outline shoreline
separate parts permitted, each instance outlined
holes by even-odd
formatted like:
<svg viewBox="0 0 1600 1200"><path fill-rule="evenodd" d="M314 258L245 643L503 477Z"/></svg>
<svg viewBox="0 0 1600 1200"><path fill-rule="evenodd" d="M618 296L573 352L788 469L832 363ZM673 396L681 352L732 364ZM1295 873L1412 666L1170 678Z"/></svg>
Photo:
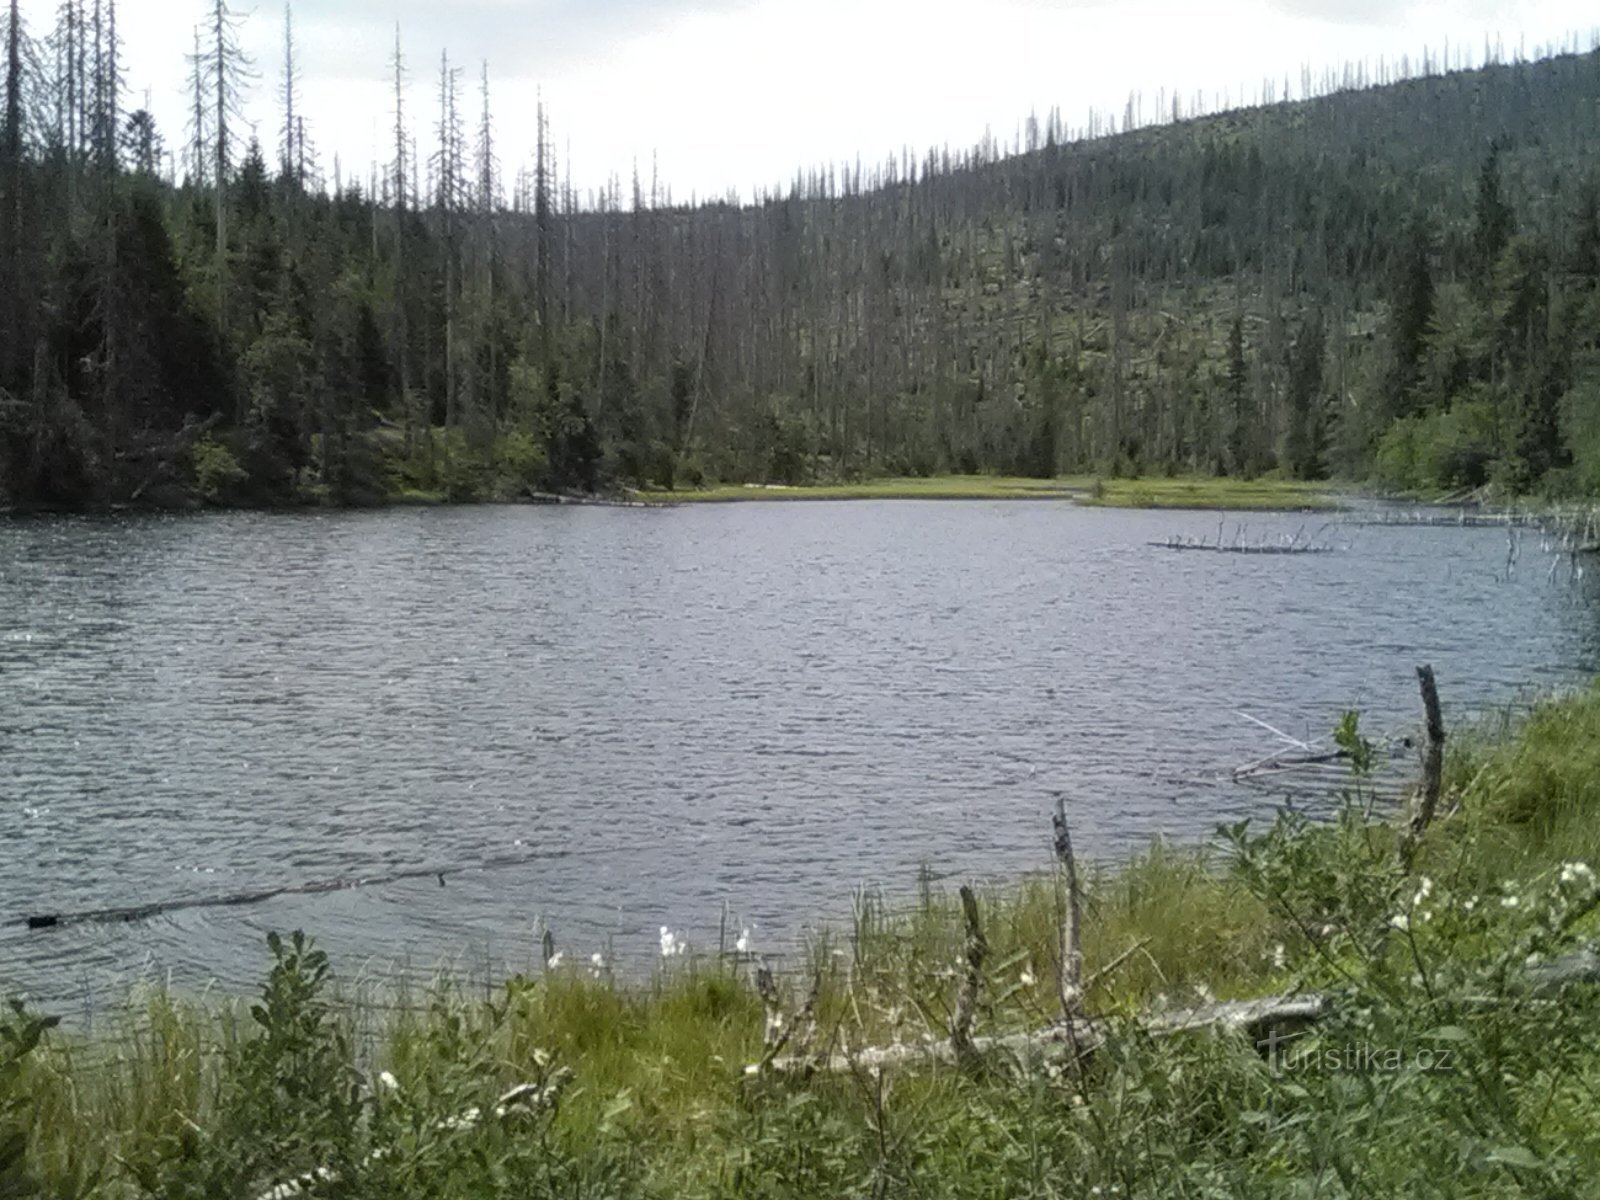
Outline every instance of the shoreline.
<svg viewBox="0 0 1600 1200"><path fill-rule="evenodd" d="M698 954L663 929L657 970L645 981L616 978L605 961L552 949L546 968L481 993L460 978L390 1000L339 992L337 970L311 944L277 939L259 1003L150 994L84 1037L41 1029L18 1078L32 1172L54 1186L102 1172L104 1197L181 1193L179 1182L204 1163L216 1195L255 1196L335 1162L381 1189L388 1156L413 1164L419 1185L459 1148L470 1159L501 1143L501 1120L462 1122L462 1112L537 1124L555 1161L639 1172L627 1194L727 1196L714 1182L728 1154L745 1164L743 1178L804 1176L787 1195L843 1195L874 1152L873 1123L892 1119L950 1144L983 1144L984 1129L1017 1139L1046 1114L1061 1152L1091 1138L1071 1177L1114 1182L1095 1165L1121 1152L1114 1124L1103 1145L1077 1115L1141 1088L1150 1098L1138 1119L1215 1167L1236 1157L1189 1140L1191 1089L1239 1115L1264 1108L1338 1121L1344 1076L1355 1069L1382 1084L1387 1056L1450 1052L1460 1071L1430 1071L1359 1144L1389 1137L1398 1151L1449 1117L1453 1086L1470 1089L1476 1069L1529 1081L1532 1108L1501 1113L1497 1145L1520 1145L1546 1128L1596 1128L1583 1153L1600 1150L1600 1127L1542 1083L1544 1069L1600 1073L1590 1030L1600 992L1587 984L1600 895L1592 867L1600 852L1600 687L1542 700L1530 715L1502 728L1449 728L1438 815L1410 857L1394 855L1401 820L1363 805L1369 749L1353 725L1335 740L1352 769L1344 817L1320 824L1287 813L1268 829L1235 824L1195 847L1161 843L1114 866L1089 865L1083 880L1083 1000L1099 1052L1074 1066L1070 1037L1052 1035L1062 934L1058 878L1048 870L962 896L928 885L908 909L859 892L846 928L816 932L800 970L774 979L742 930ZM1321 1020L1320 1051L1279 1058L1278 1046L1306 1033L1274 1026L1265 1052L1254 1024L1200 1037L1186 1015L1268 996L1308 998L1273 1009L1285 1021ZM1001 1159L942 1161L940 1178L1024 1188ZM1584 963L1531 1011L1517 1004L1521 976ZM1268 1168L1294 1147L1244 1120L1263 1139L1240 1154ZM842 1149L839 1163L796 1167L821 1139ZM561 1102L511 1115L516 1100L549 1089ZM996 1074L963 1054L1021 1056ZM1508 997L1503 1008L1454 1001L1452 992ZM1141 1051L1144 1026L1166 1031L1156 1056ZM342 1094L355 1097L342 1125L328 1106ZM894 1101L860 1084L892 1078ZM973 1102L1000 1125L972 1125ZM399 1111L411 1142L386 1123Z"/></svg>

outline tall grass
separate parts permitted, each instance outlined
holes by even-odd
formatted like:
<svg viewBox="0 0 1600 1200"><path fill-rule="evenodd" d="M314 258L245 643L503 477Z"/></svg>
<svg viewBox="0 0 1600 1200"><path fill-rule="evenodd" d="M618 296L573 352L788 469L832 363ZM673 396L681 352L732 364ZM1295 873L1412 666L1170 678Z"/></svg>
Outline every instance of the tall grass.
<svg viewBox="0 0 1600 1200"><path fill-rule="evenodd" d="M1592 935L1600 888L1587 864L1600 841L1600 692L1545 703L1515 726L1452 751L1445 811L1411 874L1400 868L1392 828L1372 821L1359 798L1330 825L1289 817L1266 829L1235 827L1212 848L1156 844L1121 868L1091 871L1085 893L1088 1004L1111 1034L1091 1056L804 1074L748 1071L763 1057L763 1012L750 955L665 958L651 980L621 984L583 962L514 980L488 996L445 978L419 996L342 993L333 965L307 940L273 939L269 972L255 1001L147 996L97 1032L66 1035L13 1012L0 1057L0 1196L252 1197L312 1171L325 1172L306 1194L347 1197L1330 1196L1585 1196L1600 1173L1600 1000L1582 983L1540 992L1529 982ZM849 926L815 939L803 967L781 983L789 1022L814 991L817 1046L835 1051L946 1040L959 981L963 928L956 899L927 885L914 905L896 909L873 891L858 894ZM990 950L978 1017L980 1033L1038 1029L1054 1019L1060 902L1055 878L1045 875L982 891L979 906ZM1156 1040L1137 1020L1145 1010L1310 986L1330 996L1331 1018L1286 1046L1209 1033ZM500 1110L503 1095L521 1083L534 1088Z"/></svg>

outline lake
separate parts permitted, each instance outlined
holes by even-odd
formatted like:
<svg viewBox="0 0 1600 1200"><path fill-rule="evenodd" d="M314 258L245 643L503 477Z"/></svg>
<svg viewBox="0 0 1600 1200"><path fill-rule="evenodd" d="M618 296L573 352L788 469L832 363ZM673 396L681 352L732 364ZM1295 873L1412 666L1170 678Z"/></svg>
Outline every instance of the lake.
<svg viewBox="0 0 1600 1200"><path fill-rule="evenodd" d="M305 927L347 974L424 976L440 962L494 974L534 963L543 922L569 956L648 964L663 924L712 949L725 908L762 949L789 947L806 924L845 913L858 883L909 891L924 864L941 878L1010 876L1048 863L1051 794L1065 793L1081 855L1114 858L1159 835L1200 839L1221 820L1270 815L1283 792L1234 784L1230 769L1281 747L1243 712L1298 737L1325 737L1344 708L1359 707L1370 732L1406 734L1421 726L1413 666L1436 665L1448 722L1591 676L1600 657L1597 585L1524 534L1510 570L1506 530L1362 526L1324 517L1082 510L1059 502L874 502L711 505L655 510L553 507L23 520L0 526L0 984L72 1015L116 1002L138 978L250 988L262 973L264 932ZM144 921L29 931L17 919L423 870L447 874L235 907L179 909ZM1172 552L1149 542L1236 533L1249 542L1297 531L1338 545L1337 553L1288 557Z"/></svg>

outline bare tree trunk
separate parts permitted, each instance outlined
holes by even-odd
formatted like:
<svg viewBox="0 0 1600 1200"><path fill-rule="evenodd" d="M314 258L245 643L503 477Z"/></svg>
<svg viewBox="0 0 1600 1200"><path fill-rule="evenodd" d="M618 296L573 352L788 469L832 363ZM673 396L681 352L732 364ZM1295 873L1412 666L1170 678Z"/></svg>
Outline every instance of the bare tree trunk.
<svg viewBox="0 0 1600 1200"><path fill-rule="evenodd" d="M1067 1022L1082 1020L1084 1015L1084 1000L1082 980L1083 960L1081 941L1082 897L1065 811L1064 797L1058 796L1054 821L1054 850L1065 893L1060 939L1060 959L1059 992L1063 1018Z"/></svg>
<svg viewBox="0 0 1600 1200"><path fill-rule="evenodd" d="M1446 737L1433 668L1429 664L1416 668L1425 715L1427 740L1424 749L1424 768L1422 788L1415 810L1401 844L1401 861L1406 870L1410 868L1423 837L1434 818L1442 791L1443 750Z"/></svg>

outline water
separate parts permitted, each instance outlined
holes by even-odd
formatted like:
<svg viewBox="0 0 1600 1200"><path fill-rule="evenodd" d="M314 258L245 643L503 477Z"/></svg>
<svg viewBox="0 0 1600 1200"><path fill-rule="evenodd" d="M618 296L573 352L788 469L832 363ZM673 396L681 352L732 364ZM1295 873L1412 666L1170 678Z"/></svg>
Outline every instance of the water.
<svg viewBox="0 0 1600 1200"><path fill-rule="evenodd" d="M568 954L645 962L664 923L702 947L714 943L724 905L763 947L788 945L806 922L842 912L858 882L909 889L923 863L942 876L1007 876L1047 861L1051 792L1067 794L1081 853L1114 857L1158 834L1204 837L1219 820L1269 812L1282 796L1226 782L1228 769L1278 747L1242 710L1296 735L1323 736L1345 707L1363 708L1369 727L1405 732L1418 724L1413 664L1436 664L1449 719L1588 676L1600 658L1595 582L1551 565L1531 534L1509 575L1504 530L1335 528L1339 554L1287 558L1167 552L1147 542L1217 534L1218 515L1081 510L1056 503L877 503L716 505L659 511L535 508L31 521L0 525L0 921L0 982L61 1008L109 1003L140 977L248 988L260 974L266 930L306 927L347 972L424 974L442 961L492 973L534 962L541 920ZM241 907L180 910L144 922L28 932L15 919L507 859L515 865ZM1307 525L1307 517L1247 517L1247 540Z"/></svg>

